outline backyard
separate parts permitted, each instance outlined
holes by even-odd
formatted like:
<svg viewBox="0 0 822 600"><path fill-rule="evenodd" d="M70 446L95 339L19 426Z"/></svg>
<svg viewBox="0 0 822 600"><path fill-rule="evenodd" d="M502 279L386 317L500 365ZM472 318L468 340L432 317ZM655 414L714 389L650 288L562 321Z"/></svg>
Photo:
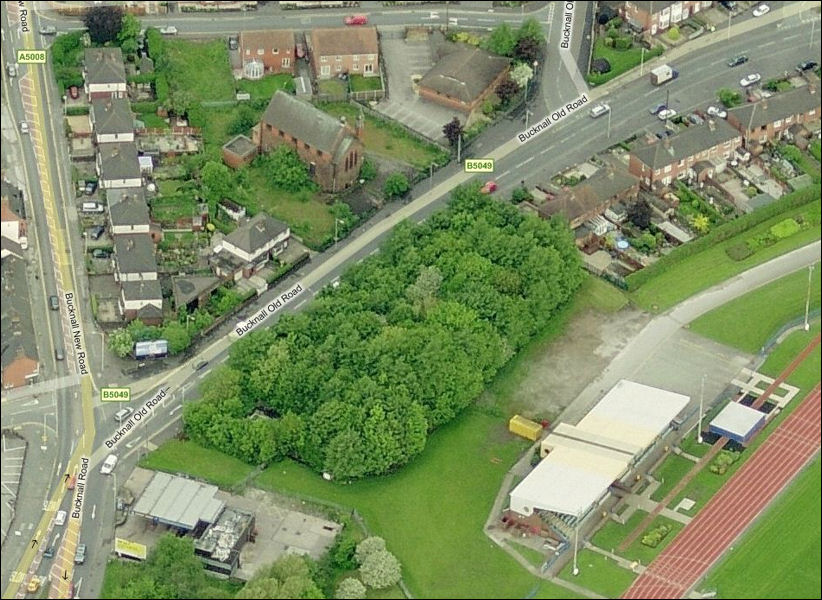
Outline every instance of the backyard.
<svg viewBox="0 0 822 600"><path fill-rule="evenodd" d="M165 41L169 64L165 73L172 93L176 92L189 94L195 102L224 101L234 101L234 79L231 72L226 43L221 39L205 42L196 42L176 39Z"/></svg>
<svg viewBox="0 0 822 600"><path fill-rule="evenodd" d="M252 100L270 100L277 90L283 90L289 93L293 92L295 88L292 74L287 73L269 75L257 80L240 79L237 83L237 90L240 92L245 92L251 95Z"/></svg>

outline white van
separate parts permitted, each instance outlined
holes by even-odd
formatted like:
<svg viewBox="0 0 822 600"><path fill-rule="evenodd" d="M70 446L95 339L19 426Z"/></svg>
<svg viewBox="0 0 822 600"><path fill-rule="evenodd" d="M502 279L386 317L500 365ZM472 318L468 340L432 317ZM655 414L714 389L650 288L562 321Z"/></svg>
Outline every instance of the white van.
<svg viewBox="0 0 822 600"><path fill-rule="evenodd" d="M105 460L101 467L100 472L102 474L111 474L116 466L118 459L116 455L110 454Z"/></svg>
<svg viewBox="0 0 822 600"><path fill-rule="evenodd" d="M83 202L82 205L81 211L85 213L101 213L105 210L102 204L95 202Z"/></svg>
<svg viewBox="0 0 822 600"><path fill-rule="evenodd" d="M120 423L127 419L132 413L133 409L126 407L116 412L114 416L114 420L119 423Z"/></svg>

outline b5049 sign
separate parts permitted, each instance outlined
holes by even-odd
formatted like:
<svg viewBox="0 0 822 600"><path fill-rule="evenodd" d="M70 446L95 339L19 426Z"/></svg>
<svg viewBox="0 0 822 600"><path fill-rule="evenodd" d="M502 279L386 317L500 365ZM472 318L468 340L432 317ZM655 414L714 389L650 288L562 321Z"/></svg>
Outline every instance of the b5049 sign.
<svg viewBox="0 0 822 600"><path fill-rule="evenodd" d="M490 173L494 171L494 159L466 159L464 165L465 172Z"/></svg>

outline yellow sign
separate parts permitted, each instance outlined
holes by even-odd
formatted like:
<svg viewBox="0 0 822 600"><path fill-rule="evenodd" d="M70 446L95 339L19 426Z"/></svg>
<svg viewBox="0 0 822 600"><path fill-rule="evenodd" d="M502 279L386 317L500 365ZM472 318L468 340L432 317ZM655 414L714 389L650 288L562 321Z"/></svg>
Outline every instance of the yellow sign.
<svg viewBox="0 0 822 600"><path fill-rule="evenodd" d="M46 50L31 50L19 49L17 52L17 62L22 64L37 63L46 63Z"/></svg>
<svg viewBox="0 0 822 600"><path fill-rule="evenodd" d="M121 556L127 556L141 560L145 560L147 555L147 548L145 545L120 538L115 538L115 553Z"/></svg>
<svg viewBox="0 0 822 600"><path fill-rule="evenodd" d="M466 159L464 163L464 172L491 173L494 171L494 159L485 158L487 159Z"/></svg>
<svg viewBox="0 0 822 600"><path fill-rule="evenodd" d="M122 387L116 388L101 388L101 402L130 402L130 388Z"/></svg>

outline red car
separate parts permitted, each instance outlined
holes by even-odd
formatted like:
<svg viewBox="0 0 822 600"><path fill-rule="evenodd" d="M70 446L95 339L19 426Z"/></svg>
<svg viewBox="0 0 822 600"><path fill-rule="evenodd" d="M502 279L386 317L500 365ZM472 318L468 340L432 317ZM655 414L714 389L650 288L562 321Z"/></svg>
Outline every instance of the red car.
<svg viewBox="0 0 822 600"><path fill-rule="evenodd" d="M79 88L76 86L70 86L69 89L70 98L75 99L79 98Z"/></svg>
<svg viewBox="0 0 822 600"><path fill-rule="evenodd" d="M306 49L305 44L301 43L297 43L295 49L295 51L296 57L301 59L305 57L306 55Z"/></svg>
<svg viewBox="0 0 822 600"><path fill-rule="evenodd" d="M363 25L367 24L368 20L367 15L352 15L344 18L344 23L347 25Z"/></svg>
<svg viewBox="0 0 822 600"><path fill-rule="evenodd" d="M497 190L498 185L493 181L488 181L479 191L484 194L488 194L492 193Z"/></svg>

